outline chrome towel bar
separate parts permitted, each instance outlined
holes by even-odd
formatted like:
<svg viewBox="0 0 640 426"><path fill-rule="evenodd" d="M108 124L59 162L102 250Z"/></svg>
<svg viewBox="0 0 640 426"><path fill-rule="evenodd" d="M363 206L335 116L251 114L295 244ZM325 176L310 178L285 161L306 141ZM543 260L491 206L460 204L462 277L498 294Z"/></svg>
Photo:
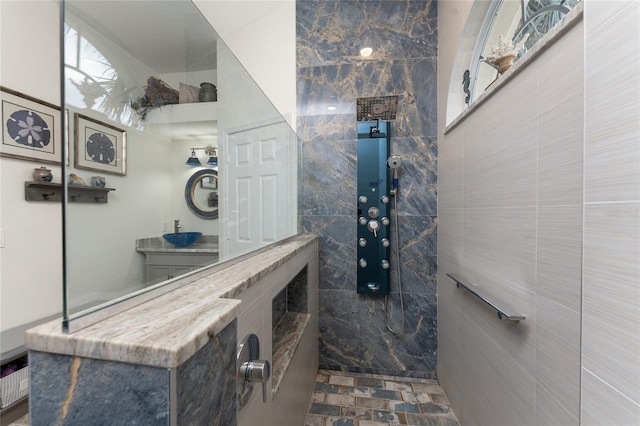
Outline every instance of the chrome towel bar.
<svg viewBox="0 0 640 426"><path fill-rule="evenodd" d="M498 306L495 301L489 299L478 292L478 287L475 285L464 281L455 274L447 273L446 275L456 282L457 287L462 287L491 307L496 310L498 318L513 321L518 321L525 320L525 316L521 314L513 314L513 309L507 309L504 304L501 304L502 308Z"/></svg>

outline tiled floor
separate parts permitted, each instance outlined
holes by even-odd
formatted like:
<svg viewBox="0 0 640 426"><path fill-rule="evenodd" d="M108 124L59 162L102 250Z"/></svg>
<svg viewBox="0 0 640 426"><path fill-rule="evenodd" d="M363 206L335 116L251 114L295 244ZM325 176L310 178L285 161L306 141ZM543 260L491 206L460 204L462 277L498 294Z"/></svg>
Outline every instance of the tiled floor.
<svg viewBox="0 0 640 426"><path fill-rule="evenodd" d="M325 370L320 370L317 376L315 388L305 426L370 426L403 425L455 426L459 424L442 389L435 380L406 378L356 373L347 373Z"/></svg>

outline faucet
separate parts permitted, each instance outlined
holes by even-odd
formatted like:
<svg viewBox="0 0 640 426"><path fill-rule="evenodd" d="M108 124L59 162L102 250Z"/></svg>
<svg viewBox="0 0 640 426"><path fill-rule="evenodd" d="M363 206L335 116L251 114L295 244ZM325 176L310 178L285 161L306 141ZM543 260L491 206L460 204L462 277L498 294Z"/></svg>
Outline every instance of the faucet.
<svg viewBox="0 0 640 426"><path fill-rule="evenodd" d="M179 233L182 226L180 224L180 220L174 220L174 233Z"/></svg>

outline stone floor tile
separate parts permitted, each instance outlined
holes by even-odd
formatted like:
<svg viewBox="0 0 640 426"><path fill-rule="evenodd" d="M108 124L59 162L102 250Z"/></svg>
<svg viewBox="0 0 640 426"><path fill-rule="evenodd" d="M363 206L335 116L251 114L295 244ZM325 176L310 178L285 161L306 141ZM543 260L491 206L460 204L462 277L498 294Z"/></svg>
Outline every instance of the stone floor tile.
<svg viewBox="0 0 640 426"><path fill-rule="evenodd" d="M405 413L400 413L389 411L377 410L373 411L374 420L379 422L383 422L390 423L396 425L407 425L407 419Z"/></svg>
<svg viewBox="0 0 640 426"><path fill-rule="evenodd" d="M385 422L367 421L363 420L359 420L358 422L358 426L387 426L390 424Z"/></svg>
<svg viewBox="0 0 640 426"><path fill-rule="evenodd" d="M434 403L444 405L450 405L448 399L444 393L430 393L429 395Z"/></svg>
<svg viewBox="0 0 640 426"><path fill-rule="evenodd" d="M330 417L325 419L325 426L357 426L355 420L350 418L341 418L343 417L336 418Z"/></svg>
<svg viewBox="0 0 640 426"><path fill-rule="evenodd" d="M325 374L317 374L316 377L316 383L327 383L328 381L329 375Z"/></svg>
<svg viewBox="0 0 640 426"><path fill-rule="evenodd" d="M460 424L456 418L446 417L440 417L440 425L443 426L460 426Z"/></svg>
<svg viewBox="0 0 640 426"><path fill-rule="evenodd" d="M400 401L389 401L389 410L397 412L420 413L420 406L416 403Z"/></svg>
<svg viewBox="0 0 640 426"><path fill-rule="evenodd" d="M414 391L418 392L433 393L442 393L442 389L441 386L436 383L412 383L411 386L413 390Z"/></svg>
<svg viewBox="0 0 640 426"><path fill-rule="evenodd" d="M371 389L371 394L372 398L385 399L399 400L403 398L400 392L395 390L377 389Z"/></svg>
<svg viewBox="0 0 640 426"><path fill-rule="evenodd" d="M331 375L330 377L329 375L329 384L353 386L355 385L355 378L351 377L335 375Z"/></svg>
<svg viewBox="0 0 640 426"><path fill-rule="evenodd" d="M326 404L341 406L355 406L355 397L350 395L334 394L326 394Z"/></svg>
<svg viewBox="0 0 640 426"><path fill-rule="evenodd" d="M308 414L306 418L305 425L306 426L324 426L324 417L320 415L310 414Z"/></svg>
<svg viewBox="0 0 640 426"><path fill-rule="evenodd" d="M358 407L341 407L340 415L343 417L353 417L359 420L372 420L373 416L372 409L368 408Z"/></svg>
<svg viewBox="0 0 640 426"><path fill-rule="evenodd" d="M425 393L409 391L401 391L402 397L403 400L409 402L424 403L428 403L433 402L429 394Z"/></svg>
<svg viewBox="0 0 640 426"><path fill-rule="evenodd" d="M362 398L358 397L356 400L356 406L385 410L389 408L388 404L388 400L384 399Z"/></svg>
<svg viewBox="0 0 640 426"><path fill-rule="evenodd" d="M408 384L390 381L386 381L385 384L385 389L389 390L402 391L411 391L413 390L411 386L411 384Z"/></svg>
<svg viewBox="0 0 640 426"><path fill-rule="evenodd" d="M341 391L342 393L359 397L369 397L371 396L371 392L370 388L366 387L341 386ZM426 402L431 402L429 401L423 401Z"/></svg>
<svg viewBox="0 0 640 426"><path fill-rule="evenodd" d="M316 414L328 416L339 416L340 407L335 405L331 405L323 403L312 403L309 412L311 414Z"/></svg>
<svg viewBox="0 0 640 426"><path fill-rule="evenodd" d="M420 409L424 415L425 414L443 416L454 416L453 412L449 406L442 405L438 404L429 403L420 404Z"/></svg>
<svg viewBox="0 0 640 426"><path fill-rule="evenodd" d="M357 386L364 386L374 388L378 388L382 389L384 386L384 380L375 378L357 378L356 381Z"/></svg>
<svg viewBox="0 0 640 426"><path fill-rule="evenodd" d="M335 394L340 393L341 390L339 385L335 385L326 383L316 383L314 387L314 391L316 392L337 393Z"/></svg>
<svg viewBox="0 0 640 426"><path fill-rule="evenodd" d="M314 392L312 395L311 402L321 403L325 402L326 396L327 395L323 392Z"/></svg>
<svg viewBox="0 0 640 426"><path fill-rule="evenodd" d="M438 417L421 414L417 414L407 413L407 417L408 425L417 426L441 426L440 420Z"/></svg>

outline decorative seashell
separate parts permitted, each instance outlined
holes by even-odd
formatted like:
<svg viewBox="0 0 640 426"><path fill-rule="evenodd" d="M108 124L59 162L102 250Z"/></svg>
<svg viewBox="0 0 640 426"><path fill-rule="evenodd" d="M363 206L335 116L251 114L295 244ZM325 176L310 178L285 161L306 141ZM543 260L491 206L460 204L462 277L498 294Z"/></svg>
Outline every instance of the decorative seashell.
<svg viewBox="0 0 640 426"><path fill-rule="evenodd" d="M85 181L80 177L73 173L69 174L69 184L80 185L86 185Z"/></svg>

